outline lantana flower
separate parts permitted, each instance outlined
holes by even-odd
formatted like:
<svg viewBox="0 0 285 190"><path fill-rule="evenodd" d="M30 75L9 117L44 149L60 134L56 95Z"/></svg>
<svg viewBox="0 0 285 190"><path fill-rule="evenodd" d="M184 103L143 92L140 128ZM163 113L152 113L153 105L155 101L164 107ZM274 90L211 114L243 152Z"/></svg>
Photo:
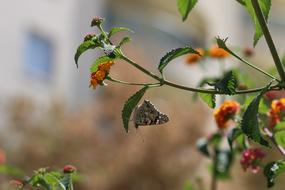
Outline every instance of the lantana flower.
<svg viewBox="0 0 285 190"><path fill-rule="evenodd" d="M229 56L230 54L226 51L223 49L216 46L213 47L208 50L208 55L213 58L225 58Z"/></svg>
<svg viewBox="0 0 285 190"><path fill-rule="evenodd" d="M96 72L92 72L91 74L91 78L89 87L93 87L94 90L98 84L103 84L103 80L106 78L109 73L111 66L114 65L115 62L111 60L110 61L103 63L102 63L98 66L98 70Z"/></svg>
<svg viewBox="0 0 285 190"><path fill-rule="evenodd" d="M202 48L197 48L195 49L199 54L192 53L187 56L186 59L186 63L191 64L193 64L199 61L202 57L203 56L205 55L205 50Z"/></svg>
<svg viewBox="0 0 285 190"><path fill-rule="evenodd" d="M261 149L255 148L249 148L251 149L244 150L242 153L240 162L242 167L245 170L243 171L248 171L248 170L252 172L253 173L257 173L260 169L260 164L262 160L265 156L265 154Z"/></svg>
<svg viewBox="0 0 285 190"><path fill-rule="evenodd" d="M238 102L231 100L227 100L229 101L226 101L218 108L214 111L214 114L215 120L217 124L218 128L222 129L227 128L229 120L231 120L235 114L237 114L240 108L240 104Z"/></svg>
<svg viewBox="0 0 285 190"><path fill-rule="evenodd" d="M280 122L280 120L281 120L285 119L284 115L285 111L285 98L282 98L278 100L273 100L271 104L271 108L268 113L269 117L269 126L270 128L274 128L276 124Z"/></svg>

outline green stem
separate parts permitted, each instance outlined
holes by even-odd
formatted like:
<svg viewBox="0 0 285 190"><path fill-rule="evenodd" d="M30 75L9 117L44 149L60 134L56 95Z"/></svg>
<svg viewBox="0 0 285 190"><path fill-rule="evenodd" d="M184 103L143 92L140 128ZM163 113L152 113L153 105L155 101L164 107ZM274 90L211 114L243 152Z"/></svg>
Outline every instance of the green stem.
<svg viewBox="0 0 285 190"><path fill-rule="evenodd" d="M107 80L121 84L129 85L138 86L143 86L156 87L161 86L161 83L133 83L120 80L114 78L110 76L106 77Z"/></svg>
<svg viewBox="0 0 285 190"><path fill-rule="evenodd" d="M275 80L280 82L280 80L279 80L270 74L263 70L259 68L245 60L240 57L231 51L228 53L230 53L239 60L249 66L258 71L271 78Z"/></svg>
<svg viewBox="0 0 285 190"><path fill-rule="evenodd" d="M215 94L224 94L220 92L213 89L208 89L194 88L181 85L171 82L158 76L147 70L130 59L126 57L123 55L121 55L121 58L135 67L144 73L157 80L160 82L160 86L165 85L167 85L175 88L184 90L189 91L202 93ZM249 90L236 91L236 94L243 94L254 93L262 91L265 87L260 87L262 88L248 89ZM273 89L279 86L276 85L274 86L273 86L269 89ZM128 84L128 82L123 82L122 80L121 84ZM113 82L117 82L119 81L115 81ZM141 85L143 84L138 84Z"/></svg>
<svg viewBox="0 0 285 190"><path fill-rule="evenodd" d="M264 128L264 130L265 134L269 137L271 141L276 147L282 156L285 156L285 149L277 143L275 139L273 134L272 133L268 128Z"/></svg>
<svg viewBox="0 0 285 190"><path fill-rule="evenodd" d="M265 37L266 41L271 53L273 59L279 74L282 82L285 82L285 74L284 69L283 67L277 51L274 43L269 30L265 19L259 4L258 1L259 0L253 0L251 1L256 14L257 18L262 30Z"/></svg>

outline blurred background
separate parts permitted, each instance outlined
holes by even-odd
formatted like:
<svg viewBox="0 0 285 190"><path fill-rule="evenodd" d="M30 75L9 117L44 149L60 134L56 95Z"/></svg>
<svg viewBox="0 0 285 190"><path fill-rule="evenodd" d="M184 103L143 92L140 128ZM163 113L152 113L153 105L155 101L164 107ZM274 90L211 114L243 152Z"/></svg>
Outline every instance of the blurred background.
<svg viewBox="0 0 285 190"><path fill-rule="evenodd" d="M96 57L103 52L90 51L82 56L79 61L79 69L76 68L73 58L77 47L87 33L98 32L89 26L93 17L100 16L107 18L104 26L107 30L116 25L131 28L136 34L131 34L132 42L124 47L125 54L147 68L155 71L160 58L172 49L187 45L195 47L211 47L214 37L229 38L228 43L236 47L251 47L254 32L251 21L243 8L236 1L222 0L201 0L184 23L179 16L175 0L24 0L2 0L0 8L0 42L1 61L0 80L0 136L1 148L5 154L7 163L18 167L30 175L36 168L49 167L53 169L60 169L68 163L77 167L82 178L76 185L76 190L180 190L188 180L207 190L209 181L208 169L209 163L195 148L195 144L198 138L206 136L216 129L212 116L212 112L204 103L192 101L191 93L165 87L149 91L144 98L149 99L161 110L169 115L171 121L164 126L142 128L138 130L132 129L128 135L124 131L121 119L121 110L124 103L138 88L109 83L107 87L99 87L94 91L88 88L90 75L89 66ZM219 63L210 61L211 67L185 64L185 56L170 64L166 71L166 77L170 80L185 85L195 86L202 77L219 75ZM244 173L237 160L231 180L219 183L219 189L267 189L262 174L255 175ZM279 52L284 52L285 9L285 2L281 0L274 0L271 14L270 25ZM111 71L111 76L133 82L152 81L124 62L118 62ZM273 64L263 38L258 45L254 62L265 68L269 67ZM236 66L240 63L230 59L226 61L226 67ZM1 182L7 181L10 177L1 176ZM280 185L272 189L281 189ZM253 75L257 80L261 77ZM119 35L114 40L123 37ZM263 78L258 85L262 84Z"/></svg>

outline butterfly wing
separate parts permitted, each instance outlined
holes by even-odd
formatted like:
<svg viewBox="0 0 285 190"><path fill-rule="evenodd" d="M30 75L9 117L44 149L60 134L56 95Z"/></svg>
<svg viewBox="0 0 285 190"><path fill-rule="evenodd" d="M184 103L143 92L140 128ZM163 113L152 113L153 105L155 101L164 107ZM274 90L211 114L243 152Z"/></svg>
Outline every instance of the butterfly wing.
<svg viewBox="0 0 285 190"><path fill-rule="evenodd" d="M150 101L146 100L144 100L144 102L135 109L134 116L134 123L136 128L140 127L138 126L156 125L163 124L169 121L169 119L167 115L160 112Z"/></svg>

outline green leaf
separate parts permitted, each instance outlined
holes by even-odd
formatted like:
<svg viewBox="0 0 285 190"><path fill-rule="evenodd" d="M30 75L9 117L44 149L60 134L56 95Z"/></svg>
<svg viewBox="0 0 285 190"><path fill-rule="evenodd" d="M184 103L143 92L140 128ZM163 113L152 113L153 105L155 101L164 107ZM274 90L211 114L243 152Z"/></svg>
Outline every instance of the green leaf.
<svg viewBox="0 0 285 190"><path fill-rule="evenodd" d="M279 131L274 134L275 142L276 140L277 144L285 148L285 131L283 130L281 131Z"/></svg>
<svg viewBox="0 0 285 190"><path fill-rule="evenodd" d="M274 127L274 131L276 131L285 130L285 122L283 121L281 122L280 122Z"/></svg>
<svg viewBox="0 0 285 190"><path fill-rule="evenodd" d="M187 19L188 15L190 12L194 7L198 1L199 0L178 0L177 3L178 9L182 17L183 21L185 21Z"/></svg>
<svg viewBox="0 0 285 190"><path fill-rule="evenodd" d="M164 56L161 58L158 68L158 70L162 73L164 68L166 67L169 62L178 57L186 54L189 53L199 54L199 52L195 51L193 48L188 46L188 47L179 48L175 49L170 52L169 52Z"/></svg>
<svg viewBox="0 0 285 190"><path fill-rule="evenodd" d="M122 112L122 116L124 127L126 131L127 133L129 129L129 121L132 113L134 109L137 105L145 93L146 91L146 90L150 87L146 86L144 87L129 98L124 105Z"/></svg>
<svg viewBox="0 0 285 190"><path fill-rule="evenodd" d="M241 123L241 127L244 134L248 136L248 138L249 138L258 143L265 146L269 147L269 143L263 138L260 132L258 118L259 104L263 94L268 90L271 84L264 88L263 90L258 96L254 98L247 108L243 116L242 122Z"/></svg>
<svg viewBox="0 0 285 190"><path fill-rule="evenodd" d="M119 44L118 47L120 47L125 44L131 41L132 40L128 37L124 37Z"/></svg>
<svg viewBox="0 0 285 190"><path fill-rule="evenodd" d="M244 0L235 0L242 5L246 5L245 4Z"/></svg>
<svg viewBox="0 0 285 190"><path fill-rule="evenodd" d="M112 28L109 33L108 35L108 39L109 38L115 34L123 31L127 31L133 33L135 32L130 29L125 27L114 27L116 28Z"/></svg>
<svg viewBox="0 0 285 190"><path fill-rule="evenodd" d="M198 93L199 97L211 108L215 108L216 104L216 98L215 94L202 93Z"/></svg>
<svg viewBox="0 0 285 190"><path fill-rule="evenodd" d="M228 179L230 176L230 169L232 165L233 161L233 152L229 150L215 150L214 168L215 176L220 179Z"/></svg>
<svg viewBox="0 0 285 190"><path fill-rule="evenodd" d="M66 190L73 190L72 178L72 174L64 174L63 178L60 180L61 186L64 186Z"/></svg>
<svg viewBox="0 0 285 190"><path fill-rule="evenodd" d="M209 146L213 146L215 148L219 147L220 143L221 143L222 137L220 133L215 133L211 135L210 138L206 139L208 138L201 138L197 141L196 146L199 151L204 155L208 157L210 156L210 154L208 148Z"/></svg>
<svg viewBox="0 0 285 190"><path fill-rule="evenodd" d="M284 172L285 172L285 162L284 160L281 160L273 162L267 164L264 168L264 174L267 179L267 187L269 188L273 186L274 186L275 180L277 176Z"/></svg>
<svg viewBox="0 0 285 190"><path fill-rule="evenodd" d="M91 65L90 70L92 73L97 71L98 70L98 66L102 63L104 63L108 61L113 60L113 59L107 56L102 56L98 58L97 58L93 64Z"/></svg>
<svg viewBox="0 0 285 190"><path fill-rule="evenodd" d="M262 37L263 33L257 17L255 13L254 9L252 5L251 0L244 0L244 3L247 10L252 20L255 27L254 44L255 47L258 42L258 40ZM268 20L268 18L271 6L271 0L258 0L258 2L259 4L266 21Z"/></svg>
<svg viewBox="0 0 285 190"><path fill-rule="evenodd" d="M210 154L208 148L208 140L205 138L201 138L197 141L196 145L197 149L204 155L208 157L210 156Z"/></svg>
<svg viewBox="0 0 285 190"><path fill-rule="evenodd" d="M242 136L242 130L239 128L234 128L228 133L227 138L228 142L231 149L232 149L233 145L233 143L241 134Z"/></svg>
<svg viewBox="0 0 285 190"><path fill-rule="evenodd" d="M87 41L86 41L81 44L80 45L77 49L77 51L76 51L74 59L77 67L78 67L78 60L79 58L82 54L83 53L88 50L91 49L93 49L99 46L94 42L95 41L89 40Z"/></svg>
<svg viewBox="0 0 285 190"><path fill-rule="evenodd" d="M220 92L221 93L229 95L234 95L236 93L235 89L236 89L238 84L237 81L236 77L233 71L228 71L230 72L225 73L224 77L214 85L216 90Z"/></svg>

